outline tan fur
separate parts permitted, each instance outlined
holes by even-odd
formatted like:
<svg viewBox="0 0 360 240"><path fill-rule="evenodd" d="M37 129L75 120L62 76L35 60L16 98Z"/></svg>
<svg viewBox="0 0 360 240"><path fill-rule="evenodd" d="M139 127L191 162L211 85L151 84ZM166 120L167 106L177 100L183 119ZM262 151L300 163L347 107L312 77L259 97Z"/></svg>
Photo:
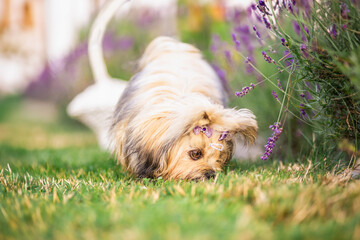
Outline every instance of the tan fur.
<svg viewBox="0 0 360 240"><path fill-rule="evenodd" d="M129 171L139 177L162 177L166 179L199 179L204 178L214 171L220 171L225 164L231 159L234 145L236 138L249 142L253 142L257 132L257 124L254 116L248 109L224 109L227 100L223 86L214 71L203 59L199 51L191 45L185 44L168 37L159 37L149 45L139 64L139 73L133 77L118 104L114 116L111 132L114 139L114 148L119 162ZM203 133L195 135L193 129L197 126L207 125L214 129L214 134L209 138ZM192 160L189 156L189 150L198 149L203 152L203 157L198 160ZM224 131L229 131L233 138L218 142L220 134ZM210 142L224 145L224 150L220 151L210 147Z"/></svg>

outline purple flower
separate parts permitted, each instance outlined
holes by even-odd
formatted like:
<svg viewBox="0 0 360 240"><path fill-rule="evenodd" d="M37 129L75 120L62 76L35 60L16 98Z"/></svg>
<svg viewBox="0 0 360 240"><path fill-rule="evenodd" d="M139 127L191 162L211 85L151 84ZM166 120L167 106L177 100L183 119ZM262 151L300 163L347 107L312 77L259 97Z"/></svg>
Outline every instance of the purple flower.
<svg viewBox="0 0 360 240"><path fill-rule="evenodd" d="M236 92L235 95L238 97L242 97L249 93L249 92L255 88L255 86L252 82L250 85L250 87L248 86L243 87L241 91L240 92Z"/></svg>
<svg viewBox="0 0 360 240"><path fill-rule="evenodd" d="M333 24L329 32L334 38L336 38L338 34L337 35L336 26L337 25Z"/></svg>
<svg viewBox="0 0 360 240"><path fill-rule="evenodd" d="M301 116L306 117L307 116L306 112L304 108L305 108L304 104L301 103L300 106L300 112Z"/></svg>
<svg viewBox="0 0 360 240"><path fill-rule="evenodd" d="M278 101L279 101L279 99L277 94L273 89L272 93L273 97Z"/></svg>
<svg viewBox="0 0 360 240"><path fill-rule="evenodd" d="M293 26L293 28L295 31L297 35L301 35L300 34L301 29L297 21L293 20L292 22Z"/></svg>
<svg viewBox="0 0 360 240"><path fill-rule="evenodd" d="M276 64L274 60L269 56L267 55L265 51L262 51L262 54L264 58L268 63L272 63Z"/></svg>
<svg viewBox="0 0 360 240"><path fill-rule="evenodd" d="M215 64L211 64L212 67L216 73L220 80L225 90L226 89L228 92L229 90L228 82L225 71Z"/></svg>
<svg viewBox="0 0 360 240"><path fill-rule="evenodd" d="M293 64L293 56L292 56L290 51L287 49L284 51L284 55L283 53L284 57L283 57L285 60L285 65L287 66L291 66L289 65Z"/></svg>
<svg viewBox="0 0 360 240"><path fill-rule="evenodd" d="M341 12L341 16L346 19L347 17L348 19L348 14L350 11L346 3L342 2L340 6Z"/></svg>
<svg viewBox="0 0 360 240"><path fill-rule="evenodd" d="M218 140L219 141L223 141L221 140L227 139L225 138L229 135L229 131L226 131L222 132Z"/></svg>
<svg viewBox="0 0 360 240"><path fill-rule="evenodd" d="M311 12L311 1L309 0L301 0L301 4L304 9L305 14L303 14L307 17L309 17Z"/></svg>
<svg viewBox="0 0 360 240"><path fill-rule="evenodd" d="M231 54L229 50L225 50L225 52L224 53L228 64L232 64L232 58Z"/></svg>
<svg viewBox="0 0 360 240"><path fill-rule="evenodd" d="M302 93L301 92L300 97L304 98L306 96L304 95L306 94Z"/></svg>
<svg viewBox="0 0 360 240"><path fill-rule="evenodd" d="M288 8L293 15L294 13L290 0L288 3Z"/></svg>
<svg viewBox="0 0 360 240"><path fill-rule="evenodd" d="M309 54L307 50L307 46L305 44L301 44L300 47L300 51L301 49L302 54L305 58L309 58Z"/></svg>
<svg viewBox="0 0 360 240"><path fill-rule="evenodd" d="M255 25L253 25L253 30L255 31L257 38L261 40L261 38L260 34L257 30L257 29Z"/></svg>
<svg viewBox="0 0 360 240"><path fill-rule="evenodd" d="M284 38L282 38L280 39L283 46L287 46L287 44Z"/></svg>
<svg viewBox="0 0 360 240"><path fill-rule="evenodd" d="M283 129L281 127L281 123L279 122L275 122L274 125L270 125L269 128L271 128L273 133L272 132L272 136L268 138L267 144L265 146L265 153L260 158L265 161L266 160L267 160L273 151L274 147L275 147L275 143L279 138L279 137L281 134Z"/></svg>
<svg viewBox="0 0 360 240"><path fill-rule="evenodd" d="M261 0L260 0L258 6L257 4L257 8L258 8L260 12L262 12L264 16L267 15L271 15L269 11L269 8L266 6L265 1Z"/></svg>
<svg viewBox="0 0 360 240"><path fill-rule="evenodd" d="M263 21L266 27L266 28L271 29L271 26L266 17L263 17Z"/></svg>
<svg viewBox="0 0 360 240"><path fill-rule="evenodd" d="M236 36L235 33L232 33L232 37L234 44L235 42L236 50L238 50L239 52L240 48L240 42L238 41Z"/></svg>
<svg viewBox="0 0 360 240"><path fill-rule="evenodd" d="M207 125L203 126L196 126L193 130L194 134L197 135L202 132L203 133L209 138L213 135L213 129L211 128Z"/></svg>
<svg viewBox="0 0 360 240"><path fill-rule="evenodd" d="M283 88L281 84L281 82L279 78L277 78L277 85L282 91L283 89Z"/></svg>
<svg viewBox="0 0 360 240"><path fill-rule="evenodd" d="M246 67L246 71L248 74L252 74L254 71L253 65L252 67L249 63L253 64L252 65L256 64L253 62L253 57L249 56L246 60L245 63L247 63Z"/></svg>

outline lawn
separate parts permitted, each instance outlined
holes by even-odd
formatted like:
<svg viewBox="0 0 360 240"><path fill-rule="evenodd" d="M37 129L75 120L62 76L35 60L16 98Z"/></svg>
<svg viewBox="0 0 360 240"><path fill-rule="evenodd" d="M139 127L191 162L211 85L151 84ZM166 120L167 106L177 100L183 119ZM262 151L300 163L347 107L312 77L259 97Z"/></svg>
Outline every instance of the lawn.
<svg viewBox="0 0 360 240"><path fill-rule="evenodd" d="M31 119L18 112L24 113L22 100L17 99L2 100L0 122L0 239L196 239L360 239L360 181L351 179L349 170L345 164L333 162L328 159L310 158L301 162L277 159L265 161L243 162L232 161L228 167L213 180L197 182L137 179L126 174L110 155L97 147L95 138L89 130L65 121L51 120L42 121Z"/></svg>

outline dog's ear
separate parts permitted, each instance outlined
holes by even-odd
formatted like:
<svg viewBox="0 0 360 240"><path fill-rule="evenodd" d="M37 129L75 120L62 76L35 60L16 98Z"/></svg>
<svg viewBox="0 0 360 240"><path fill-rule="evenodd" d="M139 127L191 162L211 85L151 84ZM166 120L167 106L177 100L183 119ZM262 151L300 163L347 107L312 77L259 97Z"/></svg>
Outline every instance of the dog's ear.
<svg viewBox="0 0 360 240"><path fill-rule="evenodd" d="M241 136L245 143L253 143L257 135L258 125L257 127L257 122L254 115L250 110L246 109L223 109L212 114L208 114L209 116L211 126L215 129L221 131L228 131L233 134L237 137Z"/></svg>

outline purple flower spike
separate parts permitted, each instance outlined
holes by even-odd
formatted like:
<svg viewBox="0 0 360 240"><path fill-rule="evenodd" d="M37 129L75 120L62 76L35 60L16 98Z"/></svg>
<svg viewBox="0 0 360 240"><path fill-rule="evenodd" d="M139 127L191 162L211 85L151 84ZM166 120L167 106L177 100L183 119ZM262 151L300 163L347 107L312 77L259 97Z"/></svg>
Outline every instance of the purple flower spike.
<svg viewBox="0 0 360 240"><path fill-rule="evenodd" d="M255 88L255 86L252 82L250 85L250 87L248 86L243 87L241 91L240 92L236 92L235 95L238 97L242 97L249 93L251 90Z"/></svg>
<svg viewBox="0 0 360 240"><path fill-rule="evenodd" d="M279 78L277 78L277 86L282 90L284 90L281 84L281 82Z"/></svg>
<svg viewBox="0 0 360 240"><path fill-rule="evenodd" d="M228 131L224 131L220 136L218 140L218 141L222 141L223 140L228 136L229 132Z"/></svg>
<svg viewBox="0 0 360 240"><path fill-rule="evenodd" d="M273 97L278 101L279 101L279 99L277 94L273 89L272 93Z"/></svg>
<svg viewBox="0 0 360 240"><path fill-rule="evenodd" d="M257 29L255 25L253 25L253 30L255 31L257 38L261 40L261 38L260 34L257 30Z"/></svg>
<svg viewBox="0 0 360 240"><path fill-rule="evenodd" d="M264 161L268 159L272 152L275 146L275 142L279 139L279 137L281 134L283 129L281 127L281 123L279 122L275 122L274 125L270 125L269 128L271 128L273 132L271 137L269 138L268 139L267 143L265 146L265 151L264 155L260 157Z"/></svg>
<svg viewBox="0 0 360 240"><path fill-rule="evenodd" d="M329 32L330 32L331 35L335 38L336 38L338 34L337 35L336 26L337 25L333 24Z"/></svg>
<svg viewBox="0 0 360 240"><path fill-rule="evenodd" d="M284 38L281 38L281 42L283 46L287 46L286 42Z"/></svg>
<svg viewBox="0 0 360 240"><path fill-rule="evenodd" d="M305 108L304 104L300 104L300 112L301 116L306 117L307 116L306 112L304 108Z"/></svg>
<svg viewBox="0 0 360 240"><path fill-rule="evenodd" d="M240 49L240 41L238 41L236 36L235 33L232 33L232 37L233 41L235 44L237 50L239 51Z"/></svg>
<svg viewBox="0 0 360 240"><path fill-rule="evenodd" d="M269 22L266 17L263 17L263 21L266 27L266 28L271 29L271 26Z"/></svg>
<svg viewBox="0 0 360 240"><path fill-rule="evenodd" d="M262 54L264 58L268 63L272 63L276 64L274 60L268 55L267 55L265 51L262 51Z"/></svg>
<svg viewBox="0 0 360 240"><path fill-rule="evenodd" d="M264 16L267 15L271 15L269 11L269 8L266 6L265 1L261 0L260 0L258 6L257 4L257 8L258 8L260 12L262 12Z"/></svg>
<svg viewBox="0 0 360 240"><path fill-rule="evenodd" d="M341 12L341 16L346 19L348 18L348 14L350 11L347 5L347 4L342 2L340 6Z"/></svg>
<svg viewBox="0 0 360 240"><path fill-rule="evenodd" d="M305 58L309 58L309 54L307 50L307 46L305 44L301 44L300 47L300 51L301 49L302 54Z"/></svg>

